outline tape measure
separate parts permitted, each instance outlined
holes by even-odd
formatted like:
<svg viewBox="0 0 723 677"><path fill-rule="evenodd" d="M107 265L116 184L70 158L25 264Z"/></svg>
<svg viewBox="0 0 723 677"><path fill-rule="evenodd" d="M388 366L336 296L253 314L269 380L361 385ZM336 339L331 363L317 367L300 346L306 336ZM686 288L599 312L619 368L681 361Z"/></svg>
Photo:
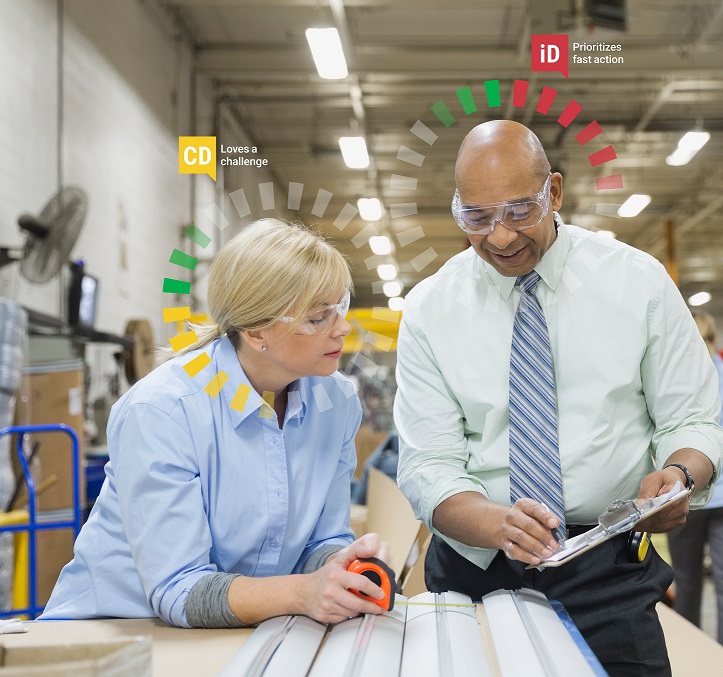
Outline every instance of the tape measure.
<svg viewBox="0 0 723 677"><path fill-rule="evenodd" d="M395 574L387 564L381 560L376 558L360 558L353 561L348 567L348 571L364 576L381 588L385 596L381 599L372 598L360 591L352 589L349 590L360 597L376 604L386 611L390 611L394 608L396 589L396 585Z"/></svg>

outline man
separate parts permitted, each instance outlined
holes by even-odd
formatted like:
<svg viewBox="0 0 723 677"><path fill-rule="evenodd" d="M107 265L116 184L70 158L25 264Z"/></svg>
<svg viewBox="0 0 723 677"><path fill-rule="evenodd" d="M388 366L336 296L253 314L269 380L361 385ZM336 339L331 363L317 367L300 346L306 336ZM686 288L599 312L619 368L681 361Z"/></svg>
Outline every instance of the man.
<svg viewBox="0 0 723 677"><path fill-rule="evenodd" d="M718 474L723 433L716 423L720 407L712 364L683 300L662 266L652 257L616 241L562 223L556 213L562 207L562 176L552 172L539 139L525 127L512 121L491 121L475 127L462 142L456 165L455 218L473 245L408 294L399 336L395 420L400 437L399 486L434 534L424 571L430 591L458 590L478 599L494 589L532 587L562 602L610 675L670 675L664 640L654 607L672 581L671 570L652 549L642 561L628 562L628 534L618 536L558 568L526 570L559 547L551 530L564 523L569 538L593 527L611 500L655 497L680 484L695 488L694 507L708 500L711 478ZM671 505L639 527L663 533L684 522L689 505L684 501Z"/></svg>

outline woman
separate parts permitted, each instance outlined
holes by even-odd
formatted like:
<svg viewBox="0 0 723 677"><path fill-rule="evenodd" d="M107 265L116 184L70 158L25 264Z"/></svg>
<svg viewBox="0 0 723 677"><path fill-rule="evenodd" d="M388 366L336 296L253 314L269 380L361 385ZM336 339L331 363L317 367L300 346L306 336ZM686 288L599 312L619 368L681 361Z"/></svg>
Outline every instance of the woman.
<svg viewBox="0 0 723 677"><path fill-rule="evenodd" d="M689 512L686 523L668 534L668 542L674 571L675 589L674 609L693 624L700 627L703 580L703 567L704 545L708 543L717 603L717 641L723 645L723 474L716 482L713 495L709 503L703 508ZM723 361L715 350L717 339L717 328L712 316L704 312L694 311L693 316L708 349L718 373L720 397L723 401ZM723 425L723 411L719 422Z"/></svg>
<svg viewBox="0 0 723 677"><path fill-rule="evenodd" d="M355 542L349 527L350 479L356 463L354 440L361 418L361 407L350 383L336 371L344 338L351 329L345 319L352 279L343 256L320 237L300 227L267 218L251 225L222 248L211 267L208 286L208 312L215 324L195 328L199 340L180 355L157 368L122 397L113 408L108 426L109 462L102 491L74 546L74 559L63 569L42 619L158 616L170 624L185 627L230 627L256 623L280 614L304 614L323 622L336 622L360 613L380 613L382 608L349 592L352 588L381 599L383 591L364 577L345 570L356 557L388 557L387 548L371 533Z"/></svg>

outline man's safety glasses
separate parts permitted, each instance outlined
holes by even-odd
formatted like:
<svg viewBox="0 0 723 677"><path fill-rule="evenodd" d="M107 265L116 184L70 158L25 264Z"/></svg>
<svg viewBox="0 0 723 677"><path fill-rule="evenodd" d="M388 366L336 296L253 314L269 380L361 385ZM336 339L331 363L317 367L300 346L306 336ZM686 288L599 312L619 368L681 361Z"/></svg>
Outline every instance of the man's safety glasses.
<svg viewBox="0 0 723 677"><path fill-rule="evenodd" d="M492 233L497 222L512 231L522 231L536 226L546 216L549 206L549 194L551 182L551 174L549 174L540 192L527 200L491 203L484 205L463 205L460 200L459 191L455 191L451 207L454 218L460 228L469 234L478 235L484 235Z"/></svg>
<svg viewBox="0 0 723 677"><path fill-rule="evenodd" d="M297 330L296 334L309 335L317 335L327 333L335 323L337 315L345 318L348 312L350 305L350 291L346 289L340 303L328 305L321 308L306 315L303 321ZM293 322L296 318L288 316L284 316L280 320L287 323Z"/></svg>

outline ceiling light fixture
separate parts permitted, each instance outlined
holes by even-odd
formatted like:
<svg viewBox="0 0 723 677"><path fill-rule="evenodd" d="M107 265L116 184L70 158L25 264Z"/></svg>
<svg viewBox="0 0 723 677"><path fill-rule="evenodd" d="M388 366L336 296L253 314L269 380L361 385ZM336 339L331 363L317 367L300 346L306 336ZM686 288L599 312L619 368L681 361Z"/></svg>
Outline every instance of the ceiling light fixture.
<svg viewBox="0 0 723 677"><path fill-rule="evenodd" d="M403 289L403 286L401 282L397 280L384 283L383 288L383 292L388 298L399 297Z"/></svg>
<svg viewBox="0 0 723 677"><path fill-rule="evenodd" d="M666 158L665 162L670 166L681 166L687 164L708 141L710 138L710 133L703 131L690 131L682 136L675 151Z"/></svg>
<svg viewBox="0 0 723 677"><path fill-rule="evenodd" d="M699 306L709 302L712 297L710 293L705 291L701 291L689 297L688 304L692 306Z"/></svg>
<svg viewBox="0 0 723 677"><path fill-rule="evenodd" d="M324 79L342 79L348 76L348 71L338 31L334 28L310 28L305 31L312 55L319 76Z"/></svg>
<svg viewBox="0 0 723 677"><path fill-rule="evenodd" d="M633 194L621 205L617 212L620 217L635 217L651 202L651 195L637 194Z"/></svg>
<svg viewBox="0 0 723 677"><path fill-rule="evenodd" d="M402 311L404 304L404 299L401 297L393 297L388 299L388 304L389 308L394 311Z"/></svg>
<svg viewBox="0 0 723 677"><path fill-rule="evenodd" d="M350 168L355 169L364 169L368 167L370 163L365 138L360 136L354 137L339 137L339 144L345 164Z"/></svg>
<svg viewBox="0 0 723 677"><path fill-rule="evenodd" d="M397 276L397 271L396 267L392 264L382 264L377 267L377 272L380 279L388 281L395 280Z"/></svg>
<svg viewBox="0 0 723 677"><path fill-rule="evenodd" d="M382 217L382 204L378 198L359 198L357 201L357 205L362 219L369 222L379 221Z"/></svg>
<svg viewBox="0 0 723 677"><path fill-rule="evenodd" d="M615 239L617 234L613 231L609 230L597 230L596 233L603 236L608 237Z"/></svg>
<svg viewBox="0 0 723 677"><path fill-rule="evenodd" d="M377 255L385 256L391 253L391 240L386 236L383 235L379 236L373 236L368 240L373 253Z"/></svg>

